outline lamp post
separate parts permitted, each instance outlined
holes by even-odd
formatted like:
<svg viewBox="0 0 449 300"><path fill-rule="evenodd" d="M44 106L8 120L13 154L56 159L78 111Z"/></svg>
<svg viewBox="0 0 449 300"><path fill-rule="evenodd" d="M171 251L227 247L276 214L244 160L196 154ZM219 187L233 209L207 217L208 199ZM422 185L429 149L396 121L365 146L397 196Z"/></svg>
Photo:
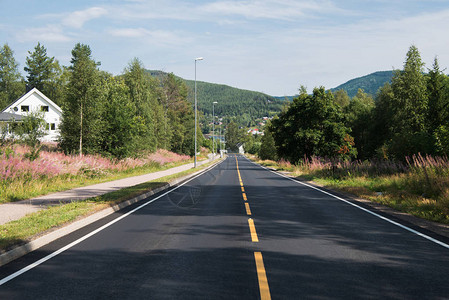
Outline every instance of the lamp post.
<svg viewBox="0 0 449 300"><path fill-rule="evenodd" d="M218 103L219 102L214 101L216 102L211 103L213 104L213 133L212 137L213 143L213 156L215 159L215 147L214 149L215 141L214 137L215 135L215 120L214 109L214 105Z"/></svg>
<svg viewBox="0 0 449 300"><path fill-rule="evenodd" d="M195 143L194 148L194 168L198 167L197 166L197 91L196 72L196 62L200 60L203 60L203 57L197 57L199 58L195 58L195 99L195 128L194 132L195 136L194 139Z"/></svg>

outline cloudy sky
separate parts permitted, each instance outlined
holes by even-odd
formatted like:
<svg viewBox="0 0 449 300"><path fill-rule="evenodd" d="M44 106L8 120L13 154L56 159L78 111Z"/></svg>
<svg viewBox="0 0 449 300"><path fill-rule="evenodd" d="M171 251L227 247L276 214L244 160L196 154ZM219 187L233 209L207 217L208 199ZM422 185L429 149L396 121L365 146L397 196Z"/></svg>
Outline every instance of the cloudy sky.
<svg viewBox="0 0 449 300"><path fill-rule="evenodd" d="M438 56L442 68L449 67L449 1L445 0L273 0L218 0L214 1L192 0L130 0L124 1L88 0L27 0L0 0L0 45L7 43L13 50L22 71L28 51L33 50L38 41L46 47L49 55L54 56L64 65L70 65L71 50L77 42L91 46L94 59L101 62L101 69L119 75L133 57L138 57L148 69L158 69L173 73L187 79L194 79L194 57L205 57L197 66L197 79L280 96L296 94L300 85L305 85L310 90L316 86L334 87L355 77L363 76L376 71L402 68L407 50L413 44L417 46L427 67L431 67L434 57Z"/></svg>

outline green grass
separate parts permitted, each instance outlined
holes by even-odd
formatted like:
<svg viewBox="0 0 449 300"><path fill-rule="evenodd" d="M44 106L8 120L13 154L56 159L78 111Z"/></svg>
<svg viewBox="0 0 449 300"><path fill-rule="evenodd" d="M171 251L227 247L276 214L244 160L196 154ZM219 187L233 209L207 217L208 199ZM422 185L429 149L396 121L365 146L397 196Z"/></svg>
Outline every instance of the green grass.
<svg viewBox="0 0 449 300"><path fill-rule="evenodd" d="M4 252L16 246L24 244L31 240L35 237L51 229L64 225L108 207L133 198L146 193L150 191L166 185L172 181L193 173L210 166L213 162L209 162L200 166L195 169L191 169L172 175L161 178L134 186L126 188L83 201L76 202L54 206L28 215L18 220L7 223L0 226L0 251Z"/></svg>

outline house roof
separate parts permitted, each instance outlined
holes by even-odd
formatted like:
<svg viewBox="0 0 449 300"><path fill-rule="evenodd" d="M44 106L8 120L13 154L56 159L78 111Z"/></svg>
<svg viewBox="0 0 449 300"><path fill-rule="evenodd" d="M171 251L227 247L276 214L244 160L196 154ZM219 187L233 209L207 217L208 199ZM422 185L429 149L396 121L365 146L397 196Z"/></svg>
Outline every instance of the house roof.
<svg viewBox="0 0 449 300"><path fill-rule="evenodd" d="M33 89L8 106L7 108L3 110L3 112L7 112L10 111L11 108L18 105L24 101L32 95L35 94L39 95L42 98L50 105L54 108L61 113L62 113L62 109L56 104L46 96L40 91L36 88L33 88Z"/></svg>
<svg viewBox="0 0 449 300"><path fill-rule="evenodd" d="M4 112L0 112L0 121L10 121L14 120L18 121L22 120L22 116L17 114L10 113Z"/></svg>

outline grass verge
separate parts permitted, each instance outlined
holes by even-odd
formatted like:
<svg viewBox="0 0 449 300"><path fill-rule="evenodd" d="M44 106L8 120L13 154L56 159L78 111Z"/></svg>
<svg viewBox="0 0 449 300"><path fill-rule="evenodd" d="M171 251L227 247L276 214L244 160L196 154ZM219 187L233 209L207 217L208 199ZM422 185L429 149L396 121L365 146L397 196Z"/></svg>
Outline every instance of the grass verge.
<svg viewBox="0 0 449 300"><path fill-rule="evenodd" d="M315 169L313 170L298 166L294 166L287 162L263 161L254 156L249 156L250 159L264 166L275 169L279 171L287 171L290 175L304 180L311 181L317 184L334 190L340 192L345 193L390 207L396 210L410 214L423 219L445 224L449 224L449 202L447 199L447 192L442 188L443 192L435 193L428 187L433 178L426 172L426 176L419 176L413 171L373 176L374 175L367 176L349 173L345 176L333 176L321 169Z"/></svg>
<svg viewBox="0 0 449 300"><path fill-rule="evenodd" d="M93 198L87 200L54 206L28 215L18 220L7 223L0 226L0 252L5 252L17 246L22 245L50 230L67 224L94 213L108 207L133 198L158 188L164 186L168 183L206 168L214 162L210 162L200 166L195 169L191 169L172 175L164 177L148 182L109 193Z"/></svg>

